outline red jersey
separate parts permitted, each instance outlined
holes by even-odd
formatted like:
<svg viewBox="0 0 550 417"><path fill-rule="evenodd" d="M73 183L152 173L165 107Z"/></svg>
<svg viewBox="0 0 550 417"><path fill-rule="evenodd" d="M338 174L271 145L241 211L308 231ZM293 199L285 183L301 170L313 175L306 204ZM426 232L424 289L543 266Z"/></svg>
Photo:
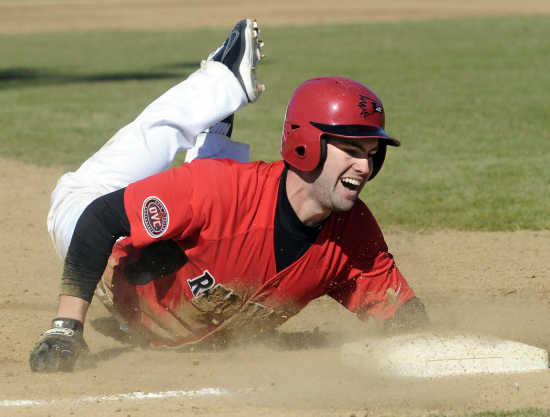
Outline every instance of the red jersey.
<svg viewBox="0 0 550 417"><path fill-rule="evenodd" d="M390 318L403 303L415 296L396 266L377 223L365 204L359 200L348 212L334 212L325 222L315 242L299 259L277 273L274 246L274 222L277 204L277 193L284 166L283 161L272 163L257 162L243 164L228 160L200 159L127 186L125 194L125 206L132 234L115 245L103 282L112 290L114 309L125 318L130 327L146 334L153 345L175 346L200 341L209 336L265 331L281 324L317 297L329 295L363 319L371 315L382 319ZM175 272L142 285L129 285L124 276L124 266L138 259L141 249L156 240L173 239L187 255L188 261Z"/></svg>

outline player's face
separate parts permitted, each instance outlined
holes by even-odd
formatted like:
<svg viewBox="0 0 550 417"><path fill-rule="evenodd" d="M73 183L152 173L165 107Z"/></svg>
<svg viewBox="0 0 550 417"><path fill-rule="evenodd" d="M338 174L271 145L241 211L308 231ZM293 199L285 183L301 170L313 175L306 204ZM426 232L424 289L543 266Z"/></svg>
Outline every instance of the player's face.
<svg viewBox="0 0 550 417"><path fill-rule="evenodd" d="M373 162L372 158L378 149L378 139L348 140L330 136L327 139L327 152L326 159L319 175L313 184L316 198L321 206L332 211L346 211L352 208L359 196L360 192L372 174L373 170Z"/></svg>

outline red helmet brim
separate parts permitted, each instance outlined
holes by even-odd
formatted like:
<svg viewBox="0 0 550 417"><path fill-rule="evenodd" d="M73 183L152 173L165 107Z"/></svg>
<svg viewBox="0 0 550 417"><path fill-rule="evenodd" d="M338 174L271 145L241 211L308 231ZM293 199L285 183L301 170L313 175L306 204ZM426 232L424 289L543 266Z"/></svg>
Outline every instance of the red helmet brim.
<svg viewBox="0 0 550 417"><path fill-rule="evenodd" d="M337 137L348 139L380 139L385 141L387 145L396 146L400 146L400 141L390 136L381 128L377 126L359 125L331 125L314 122L310 122L310 124L324 133Z"/></svg>

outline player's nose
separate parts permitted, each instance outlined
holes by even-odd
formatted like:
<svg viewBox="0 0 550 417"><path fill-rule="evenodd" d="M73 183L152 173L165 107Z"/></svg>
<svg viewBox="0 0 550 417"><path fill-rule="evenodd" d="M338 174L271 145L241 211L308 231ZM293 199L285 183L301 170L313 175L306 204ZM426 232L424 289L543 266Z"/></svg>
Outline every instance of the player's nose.
<svg viewBox="0 0 550 417"><path fill-rule="evenodd" d="M366 179L367 179L371 176L373 168L373 161L372 157L363 157L359 158L356 158L353 167L357 174Z"/></svg>

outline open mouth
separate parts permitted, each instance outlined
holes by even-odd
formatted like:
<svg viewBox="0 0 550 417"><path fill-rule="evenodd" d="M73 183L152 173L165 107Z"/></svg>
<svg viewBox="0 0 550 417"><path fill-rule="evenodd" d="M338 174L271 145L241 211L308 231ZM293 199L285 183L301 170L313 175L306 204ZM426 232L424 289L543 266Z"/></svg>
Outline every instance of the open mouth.
<svg viewBox="0 0 550 417"><path fill-rule="evenodd" d="M348 189L352 190L354 191L359 189L361 184L361 181L352 178L346 177L345 177L341 179L341 181L342 185Z"/></svg>

